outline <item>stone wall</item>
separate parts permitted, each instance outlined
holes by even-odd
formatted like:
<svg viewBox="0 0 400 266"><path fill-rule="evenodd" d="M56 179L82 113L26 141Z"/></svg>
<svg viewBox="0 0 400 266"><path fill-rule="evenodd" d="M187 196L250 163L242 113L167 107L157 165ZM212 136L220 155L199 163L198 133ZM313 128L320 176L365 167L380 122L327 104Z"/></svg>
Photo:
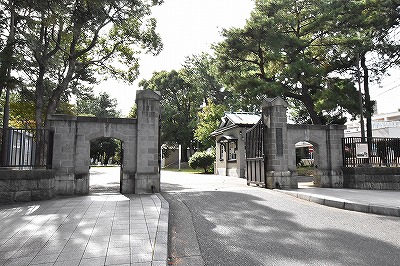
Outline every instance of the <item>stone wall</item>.
<svg viewBox="0 0 400 266"><path fill-rule="evenodd" d="M301 141L306 141L312 144L314 149L314 164L316 169L314 172L314 181L317 187L343 187L342 158L341 140L344 135L344 126L340 125L288 125L288 135L289 155L289 169L292 173L296 171L296 165L295 144Z"/></svg>
<svg viewBox="0 0 400 266"><path fill-rule="evenodd" d="M126 194L135 193L148 193L154 190L159 191L160 187L159 172L159 106L160 96L158 92L145 90L137 92L136 100L137 104L137 119L115 118L78 117L63 115L54 115L49 118L51 127L54 132L53 168L56 172L55 179L55 190L58 195L84 195L89 193L90 141L100 137L111 137L122 141L123 161L121 168L120 185L121 192Z"/></svg>
<svg viewBox="0 0 400 266"><path fill-rule="evenodd" d="M0 203L8 203L39 200L49 199L55 196L55 170L7 170L0 170Z"/></svg>
<svg viewBox="0 0 400 266"><path fill-rule="evenodd" d="M344 188L361 189L386 190L400 190L400 168L395 168L361 167L354 168L343 168L344 180Z"/></svg>
<svg viewBox="0 0 400 266"><path fill-rule="evenodd" d="M290 189L297 188L297 182L296 177L292 175L288 168L288 149L287 136L288 132L287 127L287 119L286 112L287 104L280 96L272 99L265 99L262 106L262 117L265 127L264 151L266 164L266 173L265 184L267 188L275 188Z"/></svg>
<svg viewBox="0 0 400 266"><path fill-rule="evenodd" d="M137 148L134 154L137 154L136 167L136 172L134 176L134 191L136 194L147 193L154 191L160 192L160 180L159 167L161 160L159 151L160 147L159 139L160 103L161 95L152 91L144 90L142 91L138 91L136 96L138 117L137 124Z"/></svg>
<svg viewBox="0 0 400 266"><path fill-rule="evenodd" d="M341 168L342 164L341 145L341 139L344 133L344 127L339 125L288 125L286 113L287 109L287 104L280 96L273 99L265 99L262 106L263 120L266 131L265 141L266 179L266 187L271 188L292 189L298 187L297 182L297 176L295 146L296 142L305 141L312 143L314 147L315 163L317 164L314 181L320 187L343 187L343 177Z"/></svg>
<svg viewBox="0 0 400 266"><path fill-rule="evenodd" d="M48 199L56 195L84 195L89 193L90 141L100 137L108 137L121 140L123 152L123 162L121 168L120 185L121 192L126 194L135 193L150 193L154 191L160 191L159 159L159 145L160 93L143 89L137 92L136 100L137 104L137 119L117 118L79 117L65 115L53 115L49 117L50 127L54 131L53 170L0 170L0 202L26 201Z"/></svg>

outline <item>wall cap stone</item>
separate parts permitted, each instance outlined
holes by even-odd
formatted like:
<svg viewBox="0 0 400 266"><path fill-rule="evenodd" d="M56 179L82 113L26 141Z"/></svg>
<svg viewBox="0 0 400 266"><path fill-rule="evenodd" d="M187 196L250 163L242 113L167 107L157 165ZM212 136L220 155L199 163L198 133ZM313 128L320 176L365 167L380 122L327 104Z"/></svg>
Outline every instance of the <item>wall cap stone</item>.
<svg viewBox="0 0 400 266"><path fill-rule="evenodd" d="M287 107L288 105L286 101L281 98L281 97L278 96L274 98L268 98L264 99L263 104L262 102L262 107L278 106L282 106Z"/></svg>
<svg viewBox="0 0 400 266"><path fill-rule="evenodd" d="M161 93L159 91L147 90L137 90L136 93L136 100L143 99L149 99L160 100L161 98Z"/></svg>
<svg viewBox="0 0 400 266"><path fill-rule="evenodd" d="M53 179L55 176L55 170L50 169L44 170L44 169L22 170L12 170L10 169L6 170L0 169L0 180L34 180L49 179Z"/></svg>

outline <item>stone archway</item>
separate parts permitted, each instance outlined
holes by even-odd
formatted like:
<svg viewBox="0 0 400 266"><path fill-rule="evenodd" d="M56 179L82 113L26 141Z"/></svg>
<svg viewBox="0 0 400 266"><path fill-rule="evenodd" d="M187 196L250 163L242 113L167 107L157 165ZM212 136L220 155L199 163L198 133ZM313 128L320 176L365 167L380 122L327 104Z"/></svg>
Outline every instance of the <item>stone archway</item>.
<svg viewBox="0 0 400 266"><path fill-rule="evenodd" d="M90 141L100 137L109 137L118 139L123 142L123 168L121 172L121 192L125 194L134 193L146 193L160 190L159 162L159 105L160 97L159 93L148 90L137 91L136 99L138 119L118 118L78 117L63 115L54 115L49 118L54 134L53 167L55 171L55 185L56 193L60 195L80 195L89 193Z"/></svg>
<svg viewBox="0 0 400 266"><path fill-rule="evenodd" d="M313 143L318 152L316 159L318 163L315 179L317 187L343 187L343 175L341 167L342 150L341 147L341 140L344 134L344 126L340 125L295 125L287 124L286 109L287 111L287 104L280 96L272 99L266 99L262 106L262 118L266 129L265 144L266 178L266 188L297 188L297 174L295 154L295 144L300 141L305 141Z"/></svg>

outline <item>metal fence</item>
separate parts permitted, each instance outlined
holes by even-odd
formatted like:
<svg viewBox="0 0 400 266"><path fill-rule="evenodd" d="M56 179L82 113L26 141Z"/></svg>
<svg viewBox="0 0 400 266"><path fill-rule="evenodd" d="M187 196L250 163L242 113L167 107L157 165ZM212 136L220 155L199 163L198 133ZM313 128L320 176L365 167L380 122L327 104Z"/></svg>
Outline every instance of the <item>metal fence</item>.
<svg viewBox="0 0 400 266"><path fill-rule="evenodd" d="M375 167L400 167L400 138L373 138L350 137L342 139L343 167L355 167L365 165L369 165Z"/></svg>
<svg viewBox="0 0 400 266"><path fill-rule="evenodd" d="M54 132L47 130L25 129L4 128L0 128L0 142L1 146L0 161L0 167L23 169L41 168L52 169L52 160L53 142Z"/></svg>

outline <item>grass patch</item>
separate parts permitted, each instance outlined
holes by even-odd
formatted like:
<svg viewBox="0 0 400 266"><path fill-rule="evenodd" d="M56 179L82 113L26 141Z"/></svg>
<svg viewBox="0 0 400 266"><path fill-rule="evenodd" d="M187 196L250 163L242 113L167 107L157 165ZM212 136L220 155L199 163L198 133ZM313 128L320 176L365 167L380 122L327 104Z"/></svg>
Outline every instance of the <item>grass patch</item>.
<svg viewBox="0 0 400 266"><path fill-rule="evenodd" d="M305 176L313 176L314 172L314 167L312 166L299 166L301 167L297 167L297 171L298 175Z"/></svg>
<svg viewBox="0 0 400 266"><path fill-rule="evenodd" d="M204 173L204 170L202 169L183 168L180 169L180 170L177 168L163 168L162 170L164 171L179 172L195 174L200 174Z"/></svg>

